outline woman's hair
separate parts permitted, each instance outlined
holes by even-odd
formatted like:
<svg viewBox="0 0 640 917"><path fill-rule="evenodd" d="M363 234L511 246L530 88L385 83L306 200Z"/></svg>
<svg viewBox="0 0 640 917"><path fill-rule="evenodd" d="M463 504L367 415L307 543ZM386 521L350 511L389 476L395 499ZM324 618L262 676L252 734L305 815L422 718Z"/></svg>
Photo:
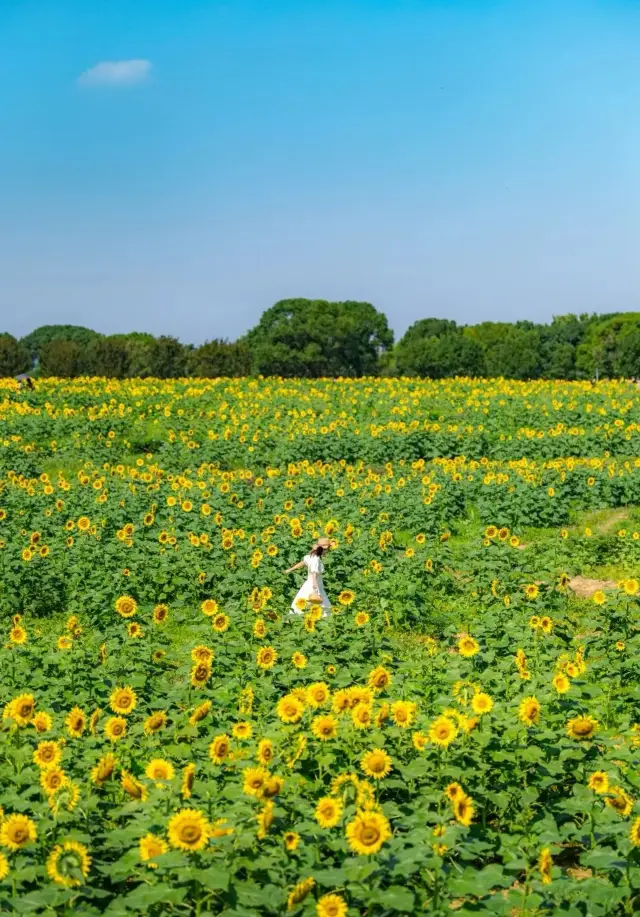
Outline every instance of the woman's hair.
<svg viewBox="0 0 640 917"><path fill-rule="evenodd" d="M319 557L321 557L324 552L324 548L320 545L316 545L312 550L310 553Z"/></svg>

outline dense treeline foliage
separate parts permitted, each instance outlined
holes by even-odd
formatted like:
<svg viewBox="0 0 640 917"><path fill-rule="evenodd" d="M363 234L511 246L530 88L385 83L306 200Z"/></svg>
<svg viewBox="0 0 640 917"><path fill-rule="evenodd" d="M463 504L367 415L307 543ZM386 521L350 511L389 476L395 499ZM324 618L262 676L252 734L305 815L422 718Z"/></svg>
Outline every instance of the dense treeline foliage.
<svg viewBox="0 0 640 917"><path fill-rule="evenodd" d="M155 337L144 332L105 336L82 326L56 325L41 326L20 341L8 334L0 334L0 377L32 370L42 377L179 378L190 376L205 378L246 376L251 375L318 378L324 377L409 376L434 378L473 377L501 377L515 379L574 379L634 377L640 374L640 313L589 314L556 316L548 325L531 322L484 322L463 327L448 319L426 318L414 323L395 346L386 316L367 302L292 299L280 301L265 311L257 325L236 342L213 338L200 346L186 345L171 336Z"/></svg>

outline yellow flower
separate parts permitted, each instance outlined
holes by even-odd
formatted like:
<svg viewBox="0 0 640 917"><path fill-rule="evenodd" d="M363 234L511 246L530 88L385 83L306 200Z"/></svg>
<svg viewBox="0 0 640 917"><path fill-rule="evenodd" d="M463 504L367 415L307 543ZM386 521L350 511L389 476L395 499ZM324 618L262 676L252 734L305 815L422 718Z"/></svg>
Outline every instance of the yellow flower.
<svg viewBox="0 0 640 917"><path fill-rule="evenodd" d="M256 655L256 663L258 667L264 670L269 670L274 666L278 658L278 654L274 648L270 646L259 648Z"/></svg>
<svg viewBox="0 0 640 917"><path fill-rule="evenodd" d="M31 721L35 712L35 699L33 694L21 694L6 704L3 713L3 719L13 719L18 726L27 726Z"/></svg>
<svg viewBox="0 0 640 917"><path fill-rule="evenodd" d="M341 605L346 606L351 605L355 598L355 594L353 591L346 589L341 592L338 597L338 600Z"/></svg>
<svg viewBox="0 0 640 917"><path fill-rule="evenodd" d="M370 688L375 691L383 691L392 684L392 677L389 671L382 666L378 666L369 673L367 681Z"/></svg>
<svg viewBox="0 0 640 917"><path fill-rule="evenodd" d="M21 814L15 814L4 817L0 823L0 845L14 851L20 850L31 842L35 842L37 838L37 831L35 823L31 818Z"/></svg>
<svg viewBox="0 0 640 917"><path fill-rule="evenodd" d="M555 689L559 694L563 694L568 692L570 688L570 681L568 677L562 673L557 673L552 680L552 684Z"/></svg>
<svg viewBox="0 0 640 917"><path fill-rule="evenodd" d="M0 881L4 879L8 875L9 871L9 862L7 858L4 854L0 853Z"/></svg>
<svg viewBox="0 0 640 917"><path fill-rule="evenodd" d="M125 687L114 689L110 696L110 707L113 712L118 714L127 715L131 713L135 708L137 703L137 698L135 693L129 685Z"/></svg>
<svg viewBox="0 0 640 917"><path fill-rule="evenodd" d="M274 806L272 802L268 801L257 815L256 819L258 823L258 829L257 833L258 839L264 839L267 835L273 823L274 817Z"/></svg>
<svg viewBox="0 0 640 917"><path fill-rule="evenodd" d="M523 698L518 709L518 714L520 721L528 727L539 723L540 712L541 708L539 701L535 696Z"/></svg>
<svg viewBox="0 0 640 917"><path fill-rule="evenodd" d="M302 653L297 651L292 654L291 661L294 667L300 669L305 668L308 662L307 657Z"/></svg>
<svg viewBox="0 0 640 917"><path fill-rule="evenodd" d="M482 715L491 711L493 707L493 700L489 695L483 692L478 692L471 698L471 705L473 712L479 715Z"/></svg>
<svg viewBox="0 0 640 917"><path fill-rule="evenodd" d="M289 893L287 901L287 911L292 911L304 900L315 886L315 879L311 877L297 883L291 892Z"/></svg>
<svg viewBox="0 0 640 917"><path fill-rule="evenodd" d="M66 783L67 778L63 770L56 766L51 766L41 770L40 775L40 783L42 788L46 795L51 795L57 792Z"/></svg>
<svg viewBox="0 0 640 917"><path fill-rule="evenodd" d="M229 736L225 734L222 734L215 737L209 747L209 756L214 764L221 764L229 755L231 747L231 740Z"/></svg>
<svg viewBox="0 0 640 917"><path fill-rule="evenodd" d="M212 627L216 632L221 633L225 632L228 628L230 623L230 619L226 614L222 613L217 613L213 618L212 623Z"/></svg>
<svg viewBox="0 0 640 917"><path fill-rule="evenodd" d="M110 717L105 724L104 728L105 736L113 742L118 741L126 735L126 720L122 717Z"/></svg>
<svg viewBox="0 0 640 917"><path fill-rule="evenodd" d="M374 779L381 779L387 776L392 770L391 758L387 752L383 749L372 749L364 754L361 760L361 767L363 772L368 776Z"/></svg>
<svg viewBox="0 0 640 917"><path fill-rule="evenodd" d="M306 693L306 701L309 706L316 708L320 707L329 700L331 692L327 684L323 682L318 682L308 686Z"/></svg>
<svg viewBox="0 0 640 917"><path fill-rule="evenodd" d="M453 801L454 817L459 823L465 826L470 825L475 813L475 809L471 797L463 792L458 794Z"/></svg>
<svg viewBox="0 0 640 917"><path fill-rule="evenodd" d="M592 738L598 726L597 720L589 716L580 716L570 720L567 724L567 733L569 737L582 741Z"/></svg>
<svg viewBox="0 0 640 917"><path fill-rule="evenodd" d="M320 799L315 810L315 818L321 828L331 828L337 825L341 818L343 806L340 801L329 796Z"/></svg>
<svg viewBox="0 0 640 917"><path fill-rule="evenodd" d="M316 910L317 917L345 917L348 909L345 901L339 894L326 894L317 901Z"/></svg>
<svg viewBox="0 0 640 917"><path fill-rule="evenodd" d="M258 743L257 758L260 764L267 767L271 762L273 760L274 754L273 744L271 740L267 739L263 739Z"/></svg>
<svg viewBox="0 0 640 917"><path fill-rule="evenodd" d="M311 730L315 737L323 741L330 740L336 738L338 731L338 720L332 715L316 716L312 721L311 726Z"/></svg>
<svg viewBox="0 0 640 917"><path fill-rule="evenodd" d="M396 725L402 728L407 728L411 726L415 718L417 709L417 705L413 702L398 700L391 705L391 715L393 720Z"/></svg>
<svg viewBox="0 0 640 917"><path fill-rule="evenodd" d="M358 729L366 729L371 726L372 718L371 705L364 703L358 703L356 707L354 707L351 713L352 724Z"/></svg>
<svg viewBox="0 0 640 917"><path fill-rule="evenodd" d="M175 848L190 852L199 851L207 845L212 829L204 815L200 811L191 809L182 809L169 820L168 827L168 837L170 845Z"/></svg>
<svg viewBox="0 0 640 917"><path fill-rule="evenodd" d="M76 706L70 711L65 720L68 734L73 738L80 738L86 729L86 714L82 709Z"/></svg>
<svg viewBox="0 0 640 917"><path fill-rule="evenodd" d="M365 612L358 612L355 616L354 621L357 627L362 627L366 625L370 620L370 616Z"/></svg>
<svg viewBox="0 0 640 917"><path fill-rule="evenodd" d="M148 795L146 787L131 774L127 770L122 770L121 775L121 785L127 794L133 798L138 800L145 801Z"/></svg>
<svg viewBox="0 0 640 917"><path fill-rule="evenodd" d="M590 775L588 783L588 787L597 794L603 794L607 792L609 788L609 778L605 771L597 771Z"/></svg>
<svg viewBox="0 0 640 917"><path fill-rule="evenodd" d="M295 851L298 846L300 841L300 837L298 833L294 831L288 831L283 835L283 839L285 847L288 851Z"/></svg>
<svg viewBox="0 0 640 917"><path fill-rule="evenodd" d="M640 587L638 580L633 578L627 579L624 584L624 592L628 595L636 595Z"/></svg>
<svg viewBox="0 0 640 917"><path fill-rule="evenodd" d="M287 694L278 701L276 708L276 712L279 718L283 723L290 724L297 723L301 718L305 709L304 704L299 698L292 694Z"/></svg>
<svg viewBox="0 0 640 917"><path fill-rule="evenodd" d="M144 722L144 731L145 735L152 735L156 733L166 725L167 719L166 713L164 711L160 710L148 716Z"/></svg>
<svg viewBox="0 0 640 917"><path fill-rule="evenodd" d="M260 799L266 781L269 776L268 772L262 767L249 767L244 769L243 778L243 792L248 795L254 796Z"/></svg>
<svg viewBox="0 0 640 917"><path fill-rule="evenodd" d="M183 799L190 798L192 793L196 770L195 764L189 763L184 768L182 772L181 791L181 795Z"/></svg>
<svg viewBox="0 0 640 917"><path fill-rule="evenodd" d="M466 658L472 657L478 653L480 649L478 642L472 637L468 635L463 635L458 641L458 651L460 655Z"/></svg>
<svg viewBox="0 0 640 917"><path fill-rule="evenodd" d="M538 859L538 868L540 873L542 884L551 884L552 880L551 870L553 863L549 848L544 848L541 852Z"/></svg>
<svg viewBox="0 0 640 917"><path fill-rule="evenodd" d="M56 845L51 852L47 860L46 869L49 876L55 883L70 888L81 886L88 875L91 863L91 858L86 847L78 841L67 841L60 845Z"/></svg>
<svg viewBox="0 0 640 917"><path fill-rule="evenodd" d="M27 640L27 633L25 629L20 625L16 625L10 629L9 638L11 642L17 645L23 645Z"/></svg>
<svg viewBox="0 0 640 917"><path fill-rule="evenodd" d="M606 801L607 805L614 809L621 817L628 817L631 813L633 806L633 800L622 787L618 786L610 787Z"/></svg>
<svg viewBox="0 0 640 917"><path fill-rule="evenodd" d="M37 746L33 754L33 761L38 767L43 768L54 766L60 762L62 755L62 750L58 742L54 741L41 741Z"/></svg>
<svg viewBox="0 0 640 917"><path fill-rule="evenodd" d="M124 595L118 598L115 603L115 610L121 617L128 618L134 616L137 610L137 602L132 597Z"/></svg>
<svg viewBox="0 0 640 917"><path fill-rule="evenodd" d="M432 742L440 747L446 748L454 741L457 735L458 731L456 726L452 720L445 716L439 716L433 722L429 730L429 737Z"/></svg>
<svg viewBox="0 0 640 917"><path fill-rule="evenodd" d="M601 590L596 590L593 594L592 599L595 604L599 605L603 605L606 601L606 597L605 593Z"/></svg>
<svg viewBox="0 0 640 917"><path fill-rule="evenodd" d="M525 586L524 590L526 598L530 600L534 600L538 597L539 593L539 588L537 584L529 584Z"/></svg>
<svg viewBox="0 0 640 917"><path fill-rule="evenodd" d="M634 820L631 826L629 834L629 839L632 845L636 847L640 847L640 816Z"/></svg>
<svg viewBox="0 0 640 917"><path fill-rule="evenodd" d="M451 802L455 802L455 801L459 796L464 795L464 791L460 784L456 782L451 782L445 789L445 794Z"/></svg>
<svg viewBox="0 0 640 917"><path fill-rule="evenodd" d="M118 761L112 753L106 753L98 762L91 772L91 780L96 786L101 787L113 774Z"/></svg>
<svg viewBox="0 0 640 917"><path fill-rule="evenodd" d="M205 701L194 709L189 719L189 724L193 726L206 717L210 710L212 705L210 700Z"/></svg>
<svg viewBox="0 0 640 917"><path fill-rule="evenodd" d="M209 599L205 599L201 604L201 610L204 615L208 617L213 617L218 613L219 607L216 601Z"/></svg>
<svg viewBox="0 0 640 917"><path fill-rule="evenodd" d="M368 855L377 853L387 839L391 837L391 832L389 822L381 813L373 811L362 811L357 813L353 820L346 825L346 833L348 844L354 852L363 855Z"/></svg>
<svg viewBox="0 0 640 917"><path fill-rule="evenodd" d="M151 760L147 765L145 772L147 778L158 781L169 781L173 779L175 772L173 765L169 762L161 758L157 758Z"/></svg>
<svg viewBox="0 0 640 917"><path fill-rule="evenodd" d="M39 711L32 718L31 724L36 730L40 734L50 731L53 725L53 719L51 715L43 711Z"/></svg>
<svg viewBox="0 0 640 917"><path fill-rule="evenodd" d="M160 837L152 833L149 833L140 839L139 846L140 859L144 862L148 861L164 854L168 851L168 844ZM155 864L150 864L154 866Z"/></svg>
<svg viewBox="0 0 640 917"><path fill-rule="evenodd" d="M169 610L167 605L163 604L159 604L154 608L153 613L153 622L158 625L167 621L169 616Z"/></svg>

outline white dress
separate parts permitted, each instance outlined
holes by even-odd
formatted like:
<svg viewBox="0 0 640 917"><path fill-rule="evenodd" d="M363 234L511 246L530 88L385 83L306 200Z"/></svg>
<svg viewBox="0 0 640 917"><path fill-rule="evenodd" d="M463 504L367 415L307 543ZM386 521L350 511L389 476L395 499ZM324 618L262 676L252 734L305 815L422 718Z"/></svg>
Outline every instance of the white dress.
<svg viewBox="0 0 640 917"><path fill-rule="evenodd" d="M322 600L323 615L329 614L331 608L331 604L324 589L322 575L324 571L324 567L319 556L312 554L304 557L303 561L308 571L308 575L293 601L291 608L294 613L301 614L305 611L304 606L301 610L297 605L297 602L302 599L306 602L311 595L315 592L312 575L316 574L317 592Z"/></svg>

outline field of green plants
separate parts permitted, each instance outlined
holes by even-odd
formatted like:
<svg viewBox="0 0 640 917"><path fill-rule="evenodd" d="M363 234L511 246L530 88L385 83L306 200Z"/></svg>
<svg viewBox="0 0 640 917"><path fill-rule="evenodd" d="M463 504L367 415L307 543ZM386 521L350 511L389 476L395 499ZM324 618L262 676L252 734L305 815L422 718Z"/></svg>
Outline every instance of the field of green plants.
<svg viewBox="0 0 640 917"><path fill-rule="evenodd" d="M40 380L34 393L0 381L0 706L0 913L67 915L314 915L318 917L474 914L618 917L640 911L640 678L638 674L640 557L640 398L627 383L373 380ZM302 576L285 575L321 535L331 539L323 577L333 608L326 618L311 604L299 616L288 613Z"/></svg>

